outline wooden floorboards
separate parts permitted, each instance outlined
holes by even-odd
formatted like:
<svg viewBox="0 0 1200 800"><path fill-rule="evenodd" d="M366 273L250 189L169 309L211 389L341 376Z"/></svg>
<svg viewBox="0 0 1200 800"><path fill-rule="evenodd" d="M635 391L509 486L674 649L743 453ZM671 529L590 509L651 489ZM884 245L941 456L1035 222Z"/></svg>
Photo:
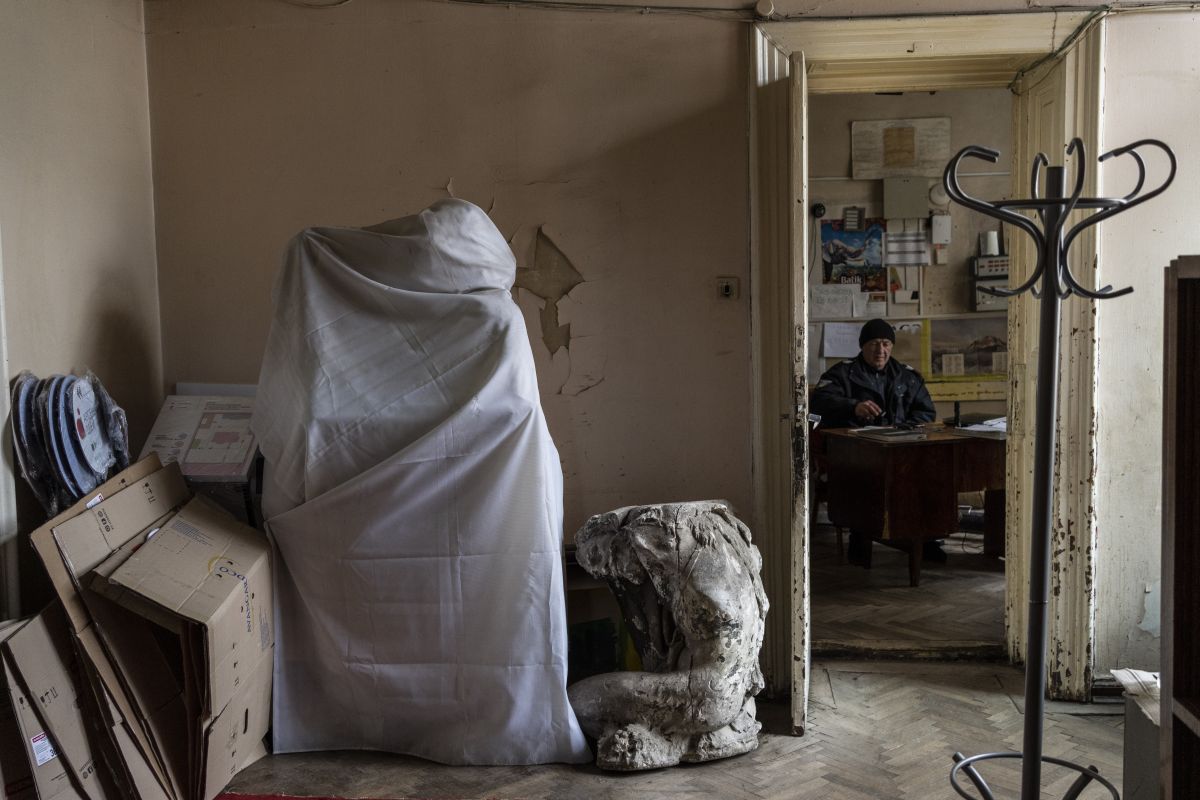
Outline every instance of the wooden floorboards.
<svg viewBox="0 0 1200 800"><path fill-rule="evenodd" d="M786 707L762 703L759 715L765 726L758 750L733 759L643 773L607 775L590 766L449 767L401 756L365 753L321 753L267 757L235 778L230 791L366 798L456 798L475 800L601 800L699 798L738 800L932 800L956 797L948 782L953 751L968 753L1019 749L1022 734L1021 671L1000 664L824 661L814 665L809 729L803 737L785 735L788 719ZM1045 754L1094 765L1120 788L1123 704L1101 705L1053 704L1046 718ZM1015 764L983 768L1001 798L1015 798L1019 779ZM1062 771L1046 772L1046 798L1060 798L1073 778Z"/></svg>

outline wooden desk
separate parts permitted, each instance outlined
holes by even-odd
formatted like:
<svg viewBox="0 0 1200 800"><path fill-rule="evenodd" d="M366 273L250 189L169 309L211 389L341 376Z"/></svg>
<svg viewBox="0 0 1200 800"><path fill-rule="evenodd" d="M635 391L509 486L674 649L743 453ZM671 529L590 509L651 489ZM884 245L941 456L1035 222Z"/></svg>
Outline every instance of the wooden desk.
<svg viewBox="0 0 1200 800"><path fill-rule="evenodd" d="M919 585L923 541L945 538L958 529L958 492L986 490L985 511L985 552L995 555L1003 553L1005 466L1005 440L967 436L944 430L930 430L922 441L884 442L856 434L851 430L827 429L821 431L828 482L828 512L833 524L886 542L904 546L910 552L910 586Z"/></svg>

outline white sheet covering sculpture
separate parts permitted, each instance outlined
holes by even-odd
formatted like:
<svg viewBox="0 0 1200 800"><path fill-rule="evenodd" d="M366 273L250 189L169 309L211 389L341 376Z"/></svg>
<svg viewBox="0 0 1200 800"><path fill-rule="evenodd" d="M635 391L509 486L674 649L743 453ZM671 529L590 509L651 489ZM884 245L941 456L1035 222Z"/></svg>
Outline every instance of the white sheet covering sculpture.
<svg viewBox="0 0 1200 800"><path fill-rule="evenodd" d="M592 517L576 535L578 562L593 576L608 581L620 605L643 663L644 672L614 672L587 678L572 685L568 694L586 733L597 740L597 766L628 771L723 758L756 749L759 729L754 698L764 685L758 662L768 604L760 579L761 558L747 527L720 502L692 502L627 508Z"/></svg>
<svg viewBox="0 0 1200 800"><path fill-rule="evenodd" d="M253 427L267 462L263 510L277 548L276 670L273 720L275 752L355 748L406 753L450 764L515 764L587 761L590 755L566 695L566 636L561 574L562 470L542 413L526 328L510 293L516 262L505 240L482 209L451 199L415 215L368 229L312 228L293 238L274 292L274 316L260 378Z"/></svg>

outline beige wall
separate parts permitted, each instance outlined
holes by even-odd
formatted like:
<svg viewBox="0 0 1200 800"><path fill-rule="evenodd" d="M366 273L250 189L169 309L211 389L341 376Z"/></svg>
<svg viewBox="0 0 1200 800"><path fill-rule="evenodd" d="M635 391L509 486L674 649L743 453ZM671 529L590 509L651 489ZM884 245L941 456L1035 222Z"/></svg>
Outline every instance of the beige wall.
<svg viewBox="0 0 1200 800"><path fill-rule="evenodd" d="M25 368L41 376L90 366L129 415L132 436L139 446L161 401L161 358L156 279L145 56L141 3L136 0L98 0L94 2L0 0L0 230L10 377Z"/></svg>
<svg viewBox="0 0 1200 800"><path fill-rule="evenodd" d="M1144 138L1158 138L1173 146L1180 168L1173 186L1164 195L1101 225L1100 284L1136 287L1133 295L1099 303L1097 502L1098 529L1096 670L1126 667L1157 669L1159 661L1159 614L1161 535L1161 455L1163 268L1178 254L1200 254L1200 139L1197 134L1200 100L1200 13L1175 13L1118 15L1107 22L1102 146L1107 150ZM1101 168L1101 190L1107 195L1122 195L1131 189L1134 173L1118 160Z"/></svg>
<svg viewBox="0 0 1200 800"><path fill-rule="evenodd" d="M978 160L964 165L963 174L995 173L988 176L962 178L963 189L975 196L988 199L1007 198L1010 188L1009 170L1011 157L1012 95L1007 89L995 88L935 92L907 92L902 95L844 94L810 96L809 108L810 150L810 196L826 205L828 217L839 218L845 205L865 206L868 217L883 216L883 180L829 180L851 176L851 124L855 121L906 118L947 117L951 118L951 154L972 143L1000 150L1003 159L995 166ZM998 223L955 204L947 204L953 224L948 264L925 267L925 314L949 314L971 312L970 257L976 255L979 231L998 229ZM930 185L941 182L931 177Z"/></svg>
<svg viewBox="0 0 1200 800"><path fill-rule="evenodd" d="M430 2L359 0L334 10L316 11L264 0L150 0L146 5L164 349L165 380L254 382L268 325L270 288L288 237L309 224L363 225L414 211L450 192L485 207L512 242L521 266L530 266L538 226L585 278L559 305L560 322L571 322L571 345L552 359L542 340L537 311L541 301L522 290L545 406L566 472L566 532L569 537L588 515L632 503L723 497L751 516L748 276L747 37L743 26L694 18L531 11ZM741 298L720 301L714 279L722 274L741 278Z"/></svg>

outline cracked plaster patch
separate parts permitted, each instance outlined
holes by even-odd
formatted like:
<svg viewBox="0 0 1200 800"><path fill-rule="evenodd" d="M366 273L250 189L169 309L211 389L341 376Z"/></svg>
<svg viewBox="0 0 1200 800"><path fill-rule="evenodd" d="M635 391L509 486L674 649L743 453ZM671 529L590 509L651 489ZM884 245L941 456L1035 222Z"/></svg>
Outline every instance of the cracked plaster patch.
<svg viewBox="0 0 1200 800"><path fill-rule="evenodd" d="M570 347L570 324L560 324L558 303L576 286L585 280L570 260L545 232L545 226L540 226L534 240L533 268L518 269L515 282L516 287L527 290L545 301L540 313L540 322L543 341L551 355Z"/></svg>

